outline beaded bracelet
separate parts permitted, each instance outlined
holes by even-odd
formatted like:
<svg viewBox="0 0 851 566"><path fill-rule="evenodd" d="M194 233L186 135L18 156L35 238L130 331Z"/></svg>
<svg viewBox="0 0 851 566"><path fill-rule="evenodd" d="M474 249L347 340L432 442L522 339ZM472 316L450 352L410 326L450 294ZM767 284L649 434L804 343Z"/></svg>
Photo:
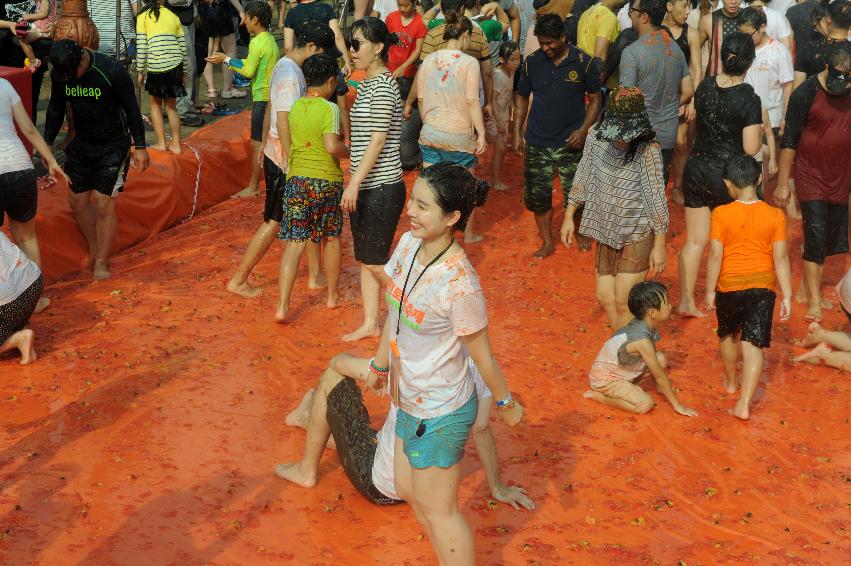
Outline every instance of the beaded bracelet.
<svg viewBox="0 0 851 566"><path fill-rule="evenodd" d="M390 367L385 368L381 368L375 365L374 358L370 358L368 366L369 366L369 371L374 373L380 376L388 376Z"/></svg>

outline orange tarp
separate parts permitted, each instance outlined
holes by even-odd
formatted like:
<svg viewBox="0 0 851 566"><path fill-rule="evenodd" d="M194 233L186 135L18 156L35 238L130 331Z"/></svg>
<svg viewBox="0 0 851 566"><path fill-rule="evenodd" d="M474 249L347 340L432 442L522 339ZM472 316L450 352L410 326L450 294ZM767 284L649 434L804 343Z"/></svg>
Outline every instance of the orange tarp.
<svg viewBox="0 0 851 566"><path fill-rule="evenodd" d="M0 399L4 425L0 443L0 562L7 564L435 564L433 552L407 505L381 509L366 502L349 484L334 453L325 451L317 487L307 491L274 477L274 464L298 458L302 450L304 432L284 426L283 417L315 382L331 356L344 350L368 356L377 341L343 345L340 336L360 324L358 273L345 226L341 308L328 310L322 294L308 291L303 269L293 294L294 321L286 326L273 323L280 245L275 245L258 267L252 281L265 289L261 298L249 301L223 290L261 218L260 199L221 203L115 257L110 281L92 283L88 273L69 276L46 289L54 305L32 319L40 361L22 368L12 356L0 357ZM538 505L532 512L489 503L489 489L470 442L459 502L474 531L480 564L846 564L849 554L849 379L835 370L790 363L791 339L804 333L803 308L796 304L791 322L777 323L751 422L740 422L727 414L735 399L723 392L713 318L669 321L660 328L680 400L701 412L699 418L681 418L654 392L658 406L644 417L624 414L582 399L589 365L609 332L594 298L593 256L561 247L544 261L529 258L538 243L532 216L521 207L521 162L509 155L505 170L512 189L492 194L477 219L486 240L467 248L487 296L493 351L527 409L527 421L512 430L494 421L504 480L523 485ZM156 155L151 174L135 175L120 200L123 248L189 216L195 159L188 153L179 159ZM188 139L203 150L200 200L208 206L241 188L247 172L245 117L236 117ZM81 265L82 242L55 187L40 214L39 234L49 271L56 274ZM683 209L673 205L667 268L661 278L677 294L676 249L683 244ZM386 412L386 400L366 396L376 425ZM844 258L830 259L825 280L836 281L844 267ZM799 267L800 230L796 224L791 250ZM825 325L838 327L844 317L830 310Z"/></svg>

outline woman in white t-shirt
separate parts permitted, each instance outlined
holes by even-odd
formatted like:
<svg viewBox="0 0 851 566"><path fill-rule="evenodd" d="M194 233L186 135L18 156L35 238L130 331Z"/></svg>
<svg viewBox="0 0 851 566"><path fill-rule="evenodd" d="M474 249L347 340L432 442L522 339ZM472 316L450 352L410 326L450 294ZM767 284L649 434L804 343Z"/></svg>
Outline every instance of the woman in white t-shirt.
<svg viewBox="0 0 851 566"><path fill-rule="evenodd" d="M34 334L32 330L24 328L37 306L43 287L43 277L37 265L26 256L20 248L12 243L4 233L0 232L0 354L15 349L20 350L22 366L35 361L37 357L33 344Z"/></svg>
<svg viewBox="0 0 851 566"><path fill-rule="evenodd" d="M35 218L37 210L37 179L31 158L15 130L15 124L41 156L51 176L60 175L67 178L33 123L18 94L6 79L0 78L0 227L3 223L4 214L9 217L12 237L15 242L32 261L40 268L41 262L40 253L35 230Z"/></svg>
<svg viewBox="0 0 851 566"><path fill-rule="evenodd" d="M460 474L460 461L477 412L477 398L469 364L472 359L497 402L498 413L509 426L519 423L524 409L512 399L503 374L490 349L485 302L476 272L453 235L464 228L477 200L477 180L463 167L454 163L440 163L423 169L411 192L407 210L412 230L403 235L384 271L390 279L385 290L389 311L380 344L371 366L367 384L378 393L385 390L384 378L389 370L389 390L393 401L399 408L395 433L395 478L399 496L411 503L442 563L475 563L472 532L458 509L457 496Z"/></svg>

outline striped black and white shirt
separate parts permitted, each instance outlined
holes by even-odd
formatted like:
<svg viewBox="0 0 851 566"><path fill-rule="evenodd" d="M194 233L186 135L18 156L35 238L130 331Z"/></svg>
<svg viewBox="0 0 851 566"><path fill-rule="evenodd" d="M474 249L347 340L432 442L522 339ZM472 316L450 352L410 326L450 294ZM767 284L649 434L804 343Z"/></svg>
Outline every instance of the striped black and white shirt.
<svg viewBox="0 0 851 566"><path fill-rule="evenodd" d="M116 0L88 0L88 9L90 16L98 30L99 36L99 42L98 51L107 55L115 57L116 53L115 47L116 39ZM121 35L119 41L118 55L120 56L126 53L127 48L135 38L135 29L136 17L132 7L138 2L129 0L121 0Z"/></svg>
<svg viewBox="0 0 851 566"><path fill-rule="evenodd" d="M669 214L665 195L661 151L658 144L654 142L640 144L631 160L625 161L626 151L617 149L610 141L597 139L595 130L591 129L588 134L583 152L567 201L577 206L584 203L579 233L615 249L621 249L626 245L640 241L650 234L665 234L668 228Z"/></svg>
<svg viewBox="0 0 851 566"><path fill-rule="evenodd" d="M389 72L366 80L360 84L355 102L350 112L351 130L351 167L352 173L357 169L369 143L373 132L387 132L387 137L382 150L376 162L360 186L360 190L373 188L385 184L400 182L402 178L402 169L400 155L402 112L402 102L397 82Z"/></svg>

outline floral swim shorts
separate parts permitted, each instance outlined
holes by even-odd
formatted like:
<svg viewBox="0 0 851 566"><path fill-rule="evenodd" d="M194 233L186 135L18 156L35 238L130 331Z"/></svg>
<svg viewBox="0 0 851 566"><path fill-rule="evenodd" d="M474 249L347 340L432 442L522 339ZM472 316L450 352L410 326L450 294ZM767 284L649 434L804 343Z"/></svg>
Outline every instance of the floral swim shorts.
<svg viewBox="0 0 851 566"><path fill-rule="evenodd" d="M278 238L289 241L302 241L309 240L319 243L323 237L339 237L342 231L343 215L340 204L343 188L342 182L306 177L292 176L286 180L283 201L283 218Z"/></svg>

